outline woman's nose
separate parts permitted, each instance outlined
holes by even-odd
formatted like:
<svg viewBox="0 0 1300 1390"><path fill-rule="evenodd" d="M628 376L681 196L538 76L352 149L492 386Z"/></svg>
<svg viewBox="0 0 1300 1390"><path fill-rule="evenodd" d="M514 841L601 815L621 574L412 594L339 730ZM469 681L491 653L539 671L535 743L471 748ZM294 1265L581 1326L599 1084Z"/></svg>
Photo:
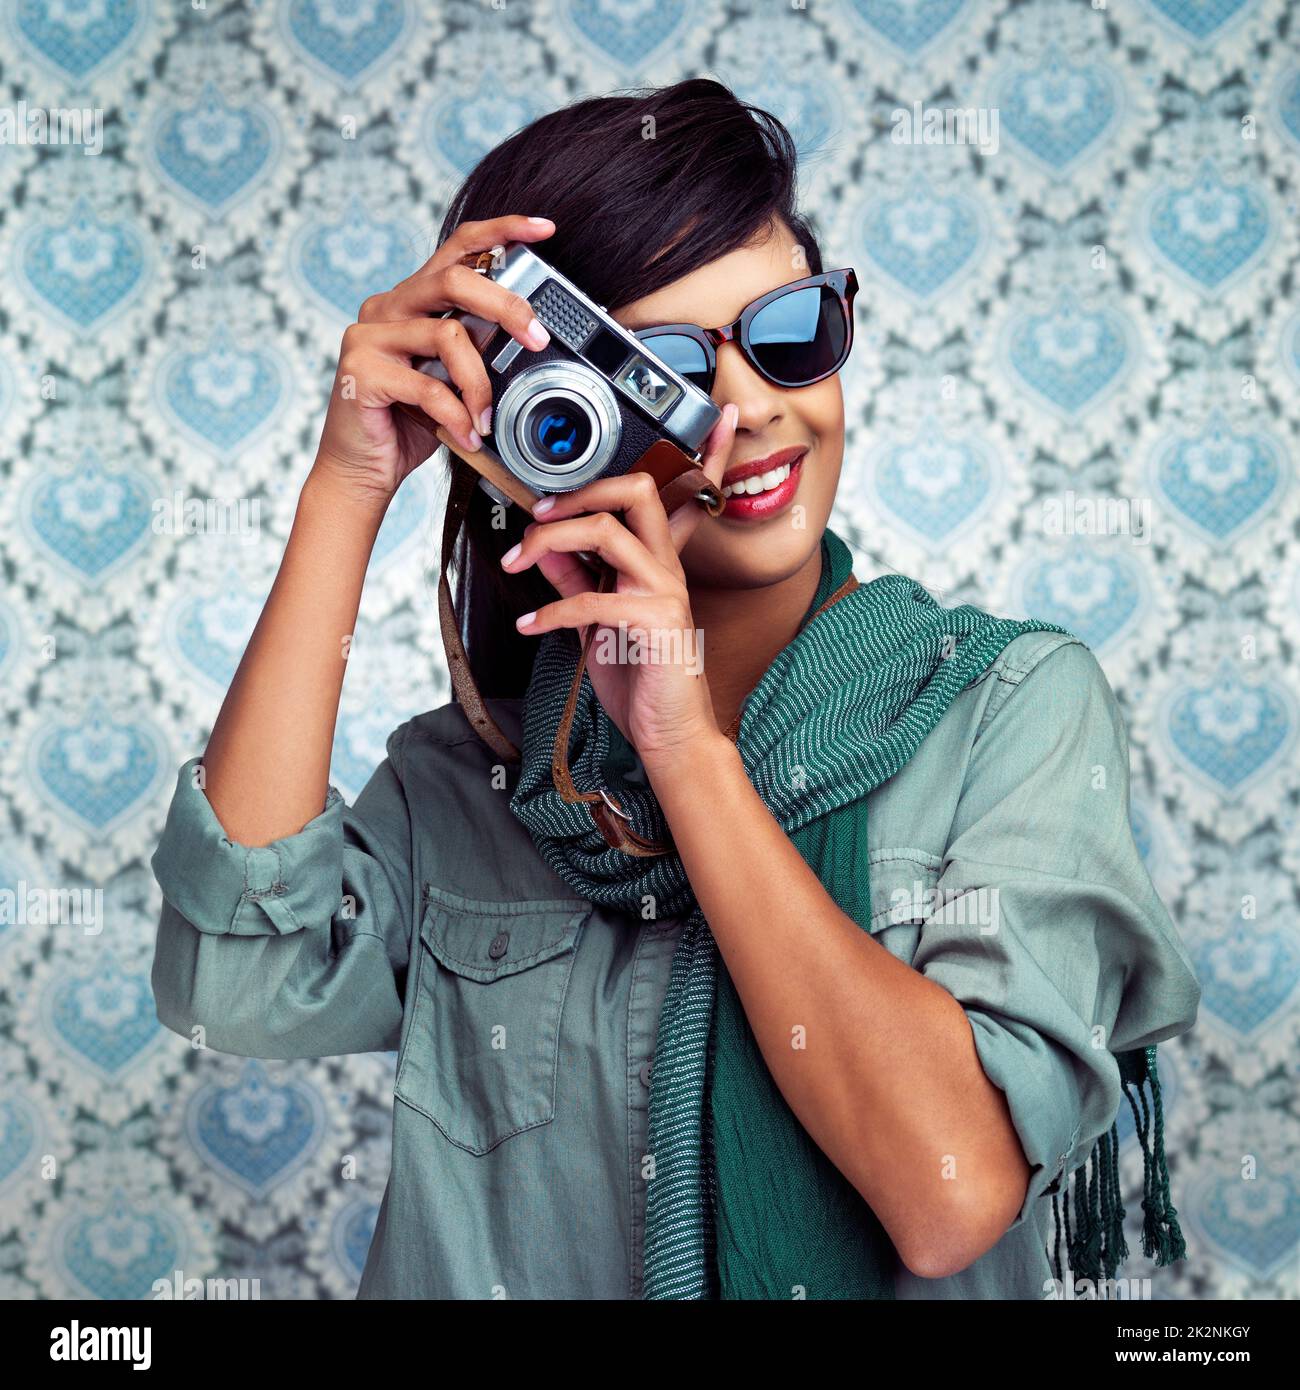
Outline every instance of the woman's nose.
<svg viewBox="0 0 1300 1390"><path fill-rule="evenodd" d="M738 409L737 432L756 433L780 419L784 411L780 390L764 380L749 364L735 343L726 343L717 349L717 363L713 394L716 401L734 403Z"/></svg>

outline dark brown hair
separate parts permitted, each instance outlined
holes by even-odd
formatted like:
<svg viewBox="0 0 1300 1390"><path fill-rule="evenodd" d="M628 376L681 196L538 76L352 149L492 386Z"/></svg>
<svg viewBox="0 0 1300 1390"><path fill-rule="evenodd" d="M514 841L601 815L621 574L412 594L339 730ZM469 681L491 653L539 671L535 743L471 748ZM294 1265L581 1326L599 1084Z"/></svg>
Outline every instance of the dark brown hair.
<svg viewBox="0 0 1300 1390"><path fill-rule="evenodd" d="M791 134L774 115L739 100L725 85L698 77L661 88L583 100L539 118L495 147L472 171L451 202L440 231L440 243L461 223L517 213L553 219L557 231L535 249L600 305L614 311L765 235L774 221L784 221L805 251L810 275L821 272L821 256L811 227L797 210L797 157ZM517 577L502 572L498 558L517 541L531 519L520 507L510 507L504 527L493 528L493 502L477 487L456 554L456 599L471 668L483 695L518 698L525 692L538 639L521 636L514 618L556 599L555 591L535 569Z"/></svg>

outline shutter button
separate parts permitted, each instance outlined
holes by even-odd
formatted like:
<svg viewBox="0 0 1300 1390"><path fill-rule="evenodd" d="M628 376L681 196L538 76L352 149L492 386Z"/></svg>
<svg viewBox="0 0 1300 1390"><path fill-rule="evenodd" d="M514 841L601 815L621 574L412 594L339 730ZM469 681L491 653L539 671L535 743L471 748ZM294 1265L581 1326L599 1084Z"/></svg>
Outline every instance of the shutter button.
<svg viewBox="0 0 1300 1390"><path fill-rule="evenodd" d="M496 961L506 954L508 948L509 936L507 932L502 931L497 934L490 943L488 951L489 956Z"/></svg>
<svg viewBox="0 0 1300 1390"><path fill-rule="evenodd" d="M642 1084L648 1089L651 1083L651 1061L644 1062L640 1069L640 1079Z"/></svg>

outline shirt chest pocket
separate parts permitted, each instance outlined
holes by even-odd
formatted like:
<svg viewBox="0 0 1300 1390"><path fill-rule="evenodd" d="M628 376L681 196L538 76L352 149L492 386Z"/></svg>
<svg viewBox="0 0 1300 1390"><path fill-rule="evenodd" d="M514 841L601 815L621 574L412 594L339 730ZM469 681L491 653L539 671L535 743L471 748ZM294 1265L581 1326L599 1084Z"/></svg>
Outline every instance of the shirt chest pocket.
<svg viewBox="0 0 1300 1390"><path fill-rule="evenodd" d="M514 1134L552 1121L563 1007L581 930L591 912L590 904L572 900L494 902L470 900L426 886L414 998L395 1078L395 1097L427 1116L451 1142L474 1154L484 1154Z"/></svg>

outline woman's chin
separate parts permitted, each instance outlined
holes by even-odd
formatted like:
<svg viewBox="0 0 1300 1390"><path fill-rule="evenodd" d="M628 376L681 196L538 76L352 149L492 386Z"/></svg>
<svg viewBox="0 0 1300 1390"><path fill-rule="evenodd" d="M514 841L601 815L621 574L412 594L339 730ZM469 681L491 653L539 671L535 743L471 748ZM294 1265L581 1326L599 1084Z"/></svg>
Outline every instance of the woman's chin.
<svg viewBox="0 0 1300 1390"><path fill-rule="evenodd" d="M796 529L788 513L768 525L740 528L701 526L680 556L689 586L740 590L768 587L794 577L819 554L821 536L825 525L805 524Z"/></svg>

